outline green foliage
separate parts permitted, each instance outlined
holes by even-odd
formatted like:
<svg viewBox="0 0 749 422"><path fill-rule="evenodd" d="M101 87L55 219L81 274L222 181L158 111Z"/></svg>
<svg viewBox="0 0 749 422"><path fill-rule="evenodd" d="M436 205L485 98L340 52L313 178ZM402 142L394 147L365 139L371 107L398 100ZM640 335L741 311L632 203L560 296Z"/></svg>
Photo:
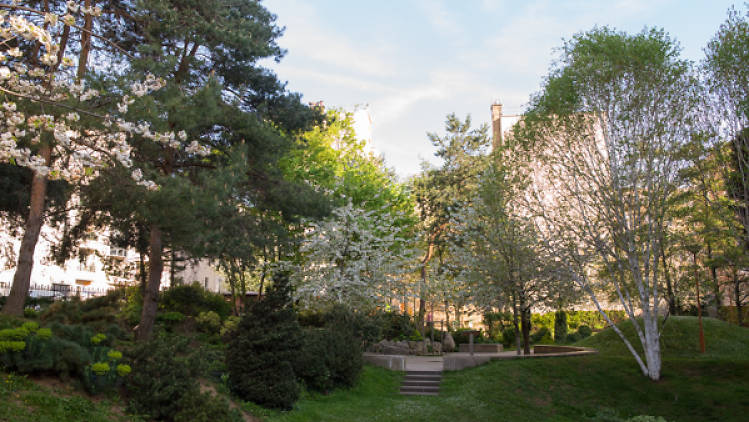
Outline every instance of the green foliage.
<svg viewBox="0 0 749 422"><path fill-rule="evenodd" d="M19 352L25 349L26 345L25 341L1 340L0 341L0 353L11 352Z"/></svg>
<svg viewBox="0 0 749 422"><path fill-rule="evenodd" d="M91 365L91 370L97 375L106 375L110 370L111 369L108 363L104 362L98 362Z"/></svg>
<svg viewBox="0 0 749 422"><path fill-rule="evenodd" d="M507 327L511 327L513 323L513 317L511 312L486 312L483 316L484 325L488 327L487 334L489 338L495 341L500 341L502 338L502 333Z"/></svg>
<svg viewBox="0 0 749 422"><path fill-rule="evenodd" d="M117 316L122 305L124 292L120 290L113 290L103 296L82 300L76 296L69 300L54 302L41 314L41 321L48 323L56 323L68 325L84 324L90 327L95 331L110 332L117 338L123 338L125 333L117 328Z"/></svg>
<svg viewBox="0 0 749 422"><path fill-rule="evenodd" d="M474 331L474 328L459 328L451 333L456 345L463 344L469 344L469 336L468 331ZM477 330L480 332L474 335L474 342L477 343L483 341L484 334L482 330Z"/></svg>
<svg viewBox="0 0 749 422"><path fill-rule="evenodd" d="M537 344L539 343L544 344L553 343L551 336L551 332L547 327L542 327L531 335L530 338L531 343Z"/></svg>
<svg viewBox="0 0 749 422"><path fill-rule="evenodd" d="M579 325L577 332L580 336L582 338L586 338L591 336L592 332L591 328L586 325L581 325L580 327Z"/></svg>
<svg viewBox="0 0 749 422"><path fill-rule="evenodd" d="M236 316L229 316L224 322L220 330L220 336L223 337L230 335L235 332L239 325L240 318Z"/></svg>
<svg viewBox="0 0 749 422"><path fill-rule="evenodd" d="M414 329L411 333L408 338L409 341L421 341L424 339L422 335L418 330Z"/></svg>
<svg viewBox="0 0 749 422"><path fill-rule="evenodd" d="M505 328L502 332L502 343L505 348L509 348L513 346L515 342L515 331L514 327L507 327L509 328Z"/></svg>
<svg viewBox="0 0 749 422"><path fill-rule="evenodd" d="M119 364L116 366L116 370L117 374L121 377L124 377L131 373L132 369L130 365L124 364Z"/></svg>
<svg viewBox="0 0 749 422"><path fill-rule="evenodd" d="M157 320L165 322L171 325L176 324L181 322L185 320L185 315L180 312L174 311L170 311L166 312L160 313L157 316Z"/></svg>
<svg viewBox="0 0 749 422"><path fill-rule="evenodd" d="M561 310L555 313L554 330L554 338L555 342L560 343L566 340L567 336L568 327L567 322L567 315L565 311Z"/></svg>
<svg viewBox="0 0 749 422"><path fill-rule="evenodd" d="M304 384L308 390L326 393L330 391L334 388L331 371L327 362L327 358L329 350L328 337L329 331L319 328L304 328L303 334L302 346L297 359L294 364L294 371L296 375Z"/></svg>
<svg viewBox="0 0 749 422"><path fill-rule="evenodd" d="M167 311L174 311L182 313L184 315L196 317L202 312L207 312L212 311L219 315L222 320L231 314L231 304L224 299L223 295L210 292L206 290L197 283L174 286L162 292L159 302L161 308Z"/></svg>
<svg viewBox="0 0 749 422"><path fill-rule="evenodd" d="M267 407L287 409L298 399L300 391L293 368L293 363L297 360L301 345L301 331L291 304L290 291L287 274L277 274L274 278L274 282L266 297L252 304L247 313L241 320L236 334L230 339L226 349L226 367L228 371L228 384L230 389L241 398Z"/></svg>
<svg viewBox="0 0 749 422"><path fill-rule="evenodd" d="M214 333L218 331L221 327L221 318L216 312L212 311L202 312L196 317L196 322L201 330L208 333Z"/></svg>
<svg viewBox="0 0 749 422"><path fill-rule="evenodd" d="M39 316L39 312L32 308L25 308L23 312L24 317L27 318L36 318Z"/></svg>
<svg viewBox="0 0 749 422"><path fill-rule="evenodd" d="M126 378L125 384L128 400L128 410L139 415L143 415L156 420L171 420L181 409L186 402L185 396L199 396L199 386L197 380L199 373L196 357L185 353L189 350L188 339L164 336L158 336L149 342L138 344L130 353L132 365L135 369Z"/></svg>
<svg viewBox="0 0 749 422"><path fill-rule="evenodd" d="M385 312L380 314L376 314L373 318L382 321L382 334L384 338L392 340L401 340L406 338L413 332L416 327L412 319L409 315L403 314L396 312Z"/></svg>

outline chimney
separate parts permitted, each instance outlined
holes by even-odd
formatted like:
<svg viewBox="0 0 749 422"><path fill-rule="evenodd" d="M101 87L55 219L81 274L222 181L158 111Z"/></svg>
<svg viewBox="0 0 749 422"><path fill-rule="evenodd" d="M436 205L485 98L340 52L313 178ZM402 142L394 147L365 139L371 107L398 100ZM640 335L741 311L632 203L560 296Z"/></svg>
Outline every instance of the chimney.
<svg viewBox="0 0 749 422"><path fill-rule="evenodd" d="M497 99L491 106L491 113L493 133L492 134L492 148L495 149L501 144L502 140L502 126L501 122L502 116L502 105Z"/></svg>

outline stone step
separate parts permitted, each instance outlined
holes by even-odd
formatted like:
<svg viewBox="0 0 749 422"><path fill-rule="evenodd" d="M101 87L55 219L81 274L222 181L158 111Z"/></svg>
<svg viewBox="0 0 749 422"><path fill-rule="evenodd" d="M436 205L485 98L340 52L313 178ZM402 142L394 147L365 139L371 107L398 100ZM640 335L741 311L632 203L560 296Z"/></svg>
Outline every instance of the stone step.
<svg viewBox="0 0 749 422"><path fill-rule="evenodd" d="M436 392L416 392L400 391L399 394L404 395L423 396L437 396L440 395Z"/></svg>
<svg viewBox="0 0 749 422"><path fill-rule="evenodd" d="M401 386L400 391L401 392L427 392L438 393L439 391L439 386Z"/></svg>
<svg viewBox="0 0 749 422"><path fill-rule="evenodd" d="M435 370L429 371L431 370L407 370L405 375L435 375L440 376L442 375L442 371Z"/></svg>
<svg viewBox="0 0 749 422"><path fill-rule="evenodd" d="M434 396L439 395L440 386L442 375L442 371L418 371L407 371L402 383L400 390L400 394L405 395L425 395Z"/></svg>
<svg viewBox="0 0 749 422"><path fill-rule="evenodd" d="M416 375L408 375L403 378L404 381L440 381L442 376Z"/></svg>
<svg viewBox="0 0 749 422"><path fill-rule="evenodd" d="M403 386L439 386L441 382L440 380L404 380L402 383Z"/></svg>

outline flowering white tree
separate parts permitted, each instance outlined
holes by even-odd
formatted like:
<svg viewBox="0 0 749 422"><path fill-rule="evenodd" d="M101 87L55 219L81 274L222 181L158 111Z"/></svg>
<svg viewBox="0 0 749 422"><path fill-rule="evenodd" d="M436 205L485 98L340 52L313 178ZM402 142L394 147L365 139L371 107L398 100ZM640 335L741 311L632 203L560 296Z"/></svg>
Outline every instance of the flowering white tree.
<svg viewBox="0 0 749 422"><path fill-rule="evenodd" d="M398 297L398 291L402 290L401 281L410 268L414 255L410 245L410 240L403 237L402 230L396 223L398 217L385 210L365 210L350 203L334 209L330 218L310 225L301 252L304 260L296 282L296 297L308 303L316 301L326 301L368 306L386 303L388 299Z"/></svg>
<svg viewBox="0 0 749 422"><path fill-rule="evenodd" d="M70 26L76 26L76 14L84 15L88 19L101 13L100 8L80 7L74 2L68 2L68 13L63 16L15 5L0 5L0 99L2 106L0 113L0 160L31 169L33 173L29 209L10 296L3 309L3 313L20 314L29 288L34 252L44 217L47 179L62 179L76 183L86 183L102 168L116 166L131 168L134 181L145 189L154 190L158 188L154 182L143 177L142 172L133 166L132 151L128 139L136 135L157 143L171 144L176 136L185 140L186 134L152 132L148 122L131 123L121 118L132 104L150 92L164 86L164 80L148 75L143 81L132 84L128 93L121 96L116 103L117 114L109 113L97 100L99 92L85 86L80 77L82 73L79 66L76 78L65 70L74 65L76 60L65 55L65 42ZM204 154L210 151L189 145L193 153ZM54 42L61 39L63 44Z"/></svg>

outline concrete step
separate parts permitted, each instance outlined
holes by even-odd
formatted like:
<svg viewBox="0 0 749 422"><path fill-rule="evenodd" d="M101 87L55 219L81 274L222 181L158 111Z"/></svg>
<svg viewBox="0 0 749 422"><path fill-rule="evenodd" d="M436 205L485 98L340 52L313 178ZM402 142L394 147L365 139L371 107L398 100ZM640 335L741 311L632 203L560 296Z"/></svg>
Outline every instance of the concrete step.
<svg viewBox="0 0 749 422"><path fill-rule="evenodd" d="M436 370L432 371L426 370L407 370L405 375L435 375L440 376L442 375L442 371L438 371Z"/></svg>
<svg viewBox="0 0 749 422"><path fill-rule="evenodd" d="M420 380L416 381L410 380L404 380L402 383L403 386L439 386L441 382L440 380L428 380L430 381Z"/></svg>
<svg viewBox="0 0 749 422"><path fill-rule="evenodd" d="M439 386L401 386L400 391L401 392L427 392L438 393L439 391Z"/></svg>
<svg viewBox="0 0 749 422"><path fill-rule="evenodd" d="M440 395L436 392L416 392L400 391L400 393L398 394L404 395L423 396L436 396Z"/></svg>
<svg viewBox="0 0 749 422"><path fill-rule="evenodd" d="M440 376L428 375L405 375L407 376L403 377L403 381L441 381L442 377Z"/></svg>
<svg viewBox="0 0 749 422"><path fill-rule="evenodd" d="M442 371L407 371L402 383L400 390L400 394L405 395L425 395L434 396L439 395L439 391L442 375Z"/></svg>

